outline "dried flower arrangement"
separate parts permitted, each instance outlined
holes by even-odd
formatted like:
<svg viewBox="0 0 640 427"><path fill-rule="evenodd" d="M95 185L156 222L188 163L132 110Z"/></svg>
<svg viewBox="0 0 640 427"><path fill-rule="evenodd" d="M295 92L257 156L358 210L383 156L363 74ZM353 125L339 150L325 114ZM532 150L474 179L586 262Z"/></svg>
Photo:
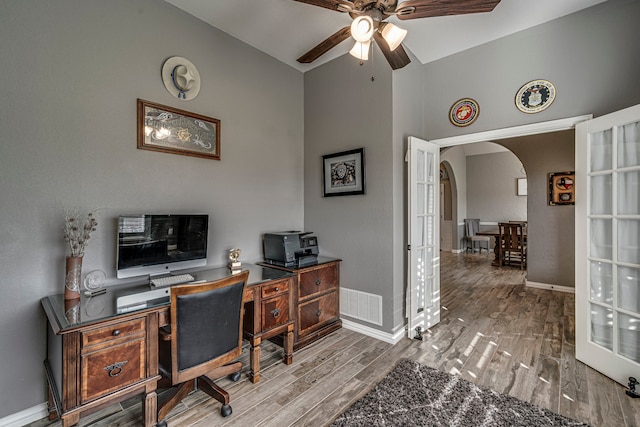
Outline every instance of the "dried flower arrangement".
<svg viewBox="0 0 640 427"><path fill-rule="evenodd" d="M68 212L65 216L64 239L69 245L72 257L80 257L84 255L84 252L90 238L90 233L96 230L97 222L93 212L88 212L86 219L82 220L76 212Z"/></svg>

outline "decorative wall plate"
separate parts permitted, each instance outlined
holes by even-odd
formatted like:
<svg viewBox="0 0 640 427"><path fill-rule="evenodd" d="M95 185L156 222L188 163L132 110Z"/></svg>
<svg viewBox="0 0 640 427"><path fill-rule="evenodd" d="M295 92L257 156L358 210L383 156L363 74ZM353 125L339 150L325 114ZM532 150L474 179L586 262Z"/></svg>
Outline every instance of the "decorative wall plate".
<svg viewBox="0 0 640 427"><path fill-rule="evenodd" d="M555 86L550 82L546 80L533 80L523 85L518 91L515 98L515 103L518 109L525 113L537 113L542 111L549 107L555 99L556 93Z"/></svg>
<svg viewBox="0 0 640 427"><path fill-rule="evenodd" d="M479 114L479 105L475 100L468 98L464 98L455 102L451 108L449 114L449 118L452 124L461 127L468 126L476 120Z"/></svg>

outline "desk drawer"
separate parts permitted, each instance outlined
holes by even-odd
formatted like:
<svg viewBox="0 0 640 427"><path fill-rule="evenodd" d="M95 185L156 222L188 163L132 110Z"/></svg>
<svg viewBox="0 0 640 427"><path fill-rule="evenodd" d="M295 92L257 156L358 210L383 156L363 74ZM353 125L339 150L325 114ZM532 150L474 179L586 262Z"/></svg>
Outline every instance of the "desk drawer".
<svg viewBox="0 0 640 427"><path fill-rule="evenodd" d="M272 297L286 293L289 291L289 281L282 281L277 283L268 285L262 286L261 291L261 296L263 299Z"/></svg>
<svg viewBox="0 0 640 427"><path fill-rule="evenodd" d="M136 334L145 334L146 325L144 318L140 318L118 323L104 327L82 332L82 346L83 348L116 340L121 340Z"/></svg>
<svg viewBox="0 0 640 427"><path fill-rule="evenodd" d="M80 403L83 404L137 382L145 379L146 351L145 338L143 336L108 348L81 355L81 378Z"/></svg>
<svg viewBox="0 0 640 427"><path fill-rule="evenodd" d="M300 274L299 285L299 299L303 299L319 293L334 289L337 287L337 269L336 265L331 265L304 272Z"/></svg>
<svg viewBox="0 0 640 427"><path fill-rule="evenodd" d="M283 295L265 300L262 301L262 320L261 318L262 326L262 331L265 331L288 322L289 320L289 293Z"/></svg>
<svg viewBox="0 0 640 427"><path fill-rule="evenodd" d="M338 317L338 293L336 291L300 304L299 307L299 336L303 336L307 333L311 332L325 323Z"/></svg>

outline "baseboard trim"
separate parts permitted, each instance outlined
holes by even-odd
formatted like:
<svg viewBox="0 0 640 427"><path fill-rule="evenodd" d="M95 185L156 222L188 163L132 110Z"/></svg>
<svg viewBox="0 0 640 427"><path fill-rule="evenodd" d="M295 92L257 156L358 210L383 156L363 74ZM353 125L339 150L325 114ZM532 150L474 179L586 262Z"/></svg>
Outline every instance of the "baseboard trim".
<svg viewBox="0 0 640 427"><path fill-rule="evenodd" d="M48 408L46 403L43 403L10 415L0 419L0 426L9 427L21 427L46 417L48 414L47 410Z"/></svg>
<svg viewBox="0 0 640 427"><path fill-rule="evenodd" d="M458 254L464 252L462 249L453 249L452 248L451 253L456 254Z"/></svg>
<svg viewBox="0 0 640 427"><path fill-rule="evenodd" d="M380 331L370 327L342 318L342 327L377 339L391 344L395 344L401 340L405 336L405 332L404 327L394 334L390 334L385 332Z"/></svg>
<svg viewBox="0 0 640 427"><path fill-rule="evenodd" d="M573 287L563 286L543 283L528 281L526 281L526 286L530 287L543 289L556 291L570 293L575 293L575 288Z"/></svg>

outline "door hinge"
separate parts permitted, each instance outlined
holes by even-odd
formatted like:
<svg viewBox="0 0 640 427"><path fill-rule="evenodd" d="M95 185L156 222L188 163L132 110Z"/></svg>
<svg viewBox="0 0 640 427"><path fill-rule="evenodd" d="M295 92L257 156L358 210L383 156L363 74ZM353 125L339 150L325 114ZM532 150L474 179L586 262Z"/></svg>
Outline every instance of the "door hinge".
<svg viewBox="0 0 640 427"><path fill-rule="evenodd" d="M407 250L410 251L411 249L411 245L409 245L411 244L407 245Z"/></svg>

